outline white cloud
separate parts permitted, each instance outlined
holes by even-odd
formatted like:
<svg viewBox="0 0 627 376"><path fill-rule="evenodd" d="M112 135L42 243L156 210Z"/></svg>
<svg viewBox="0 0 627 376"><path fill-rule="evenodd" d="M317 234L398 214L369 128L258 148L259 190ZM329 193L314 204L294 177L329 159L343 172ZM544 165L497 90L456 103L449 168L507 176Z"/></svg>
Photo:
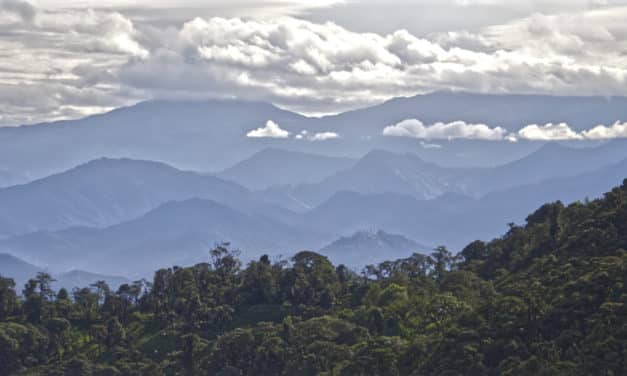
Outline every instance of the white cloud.
<svg viewBox="0 0 627 376"><path fill-rule="evenodd" d="M433 143L427 143L423 141L420 141L420 144L423 148L428 149L438 149L442 148L442 145Z"/></svg>
<svg viewBox="0 0 627 376"><path fill-rule="evenodd" d="M338 134L334 132L319 132L321 133L316 133L308 140L315 141L322 141L340 138Z"/></svg>
<svg viewBox="0 0 627 376"><path fill-rule="evenodd" d="M50 8L33 8L21 0L0 0L0 83L0 100L1 125L71 117L151 98L184 98L225 97L269 101L288 109L309 113L330 113L373 104L393 97L443 89L498 93L535 93L627 96L627 7L577 8L577 12L549 15L537 15L482 29L460 30L422 37L401 29L380 34L353 31L330 22L318 23L290 17L265 16L257 18L218 17L194 19L157 28L148 16L112 11L110 7L129 5L131 0L106 2L97 10L78 10L82 3L71 0L37 2ZM308 9L308 2L280 0L280 8ZM461 1L468 7L494 2L490 0ZM175 1L163 0L163 8L176 6ZM282 10L278 14L303 14ZM485 129L477 133L485 138Z"/></svg>
<svg viewBox="0 0 627 376"><path fill-rule="evenodd" d="M597 140L621 138L627 138L627 123L617 122L611 126L598 125L590 129L579 132L574 131L569 125L565 123L555 124L549 123L543 126L540 126L535 124L529 125L518 131L516 135L510 135L514 137L528 140L543 141L570 140L582 140L586 139L593 140Z"/></svg>
<svg viewBox="0 0 627 376"><path fill-rule="evenodd" d="M295 138L300 140L317 141L323 141L340 138L339 134L335 132L323 132L313 133L313 134L306 130L304 130L295 136Z"/></svg>
<svg viewBox="0 0 627 376"><path fill-rule="evenodd" d="M535 124L528 125L517 132L517 138L535 141L573 140L582 140L584 137L570 128L568 124L564 123L555 124L549 123L542 126Z"/></svg>
<svg viewBox="0 0 627 376"><path fill-rule="evenodd" d="M599 125L591 129L578 132L565 123L554 124L550 123L543 125L531 124L526 126L514 133L509 133L501 127L491 128L484 124L469 124L463 121L457 121L449 123L439 122L428 126L416 119L409 119L384 128L383 135L390 136L409 137L421 139L469 139L516 142L519 140L540 141L593 140L627 138L627 123L617 122L611 126ZM421 140L421 145L426 148L442 147L441 145L425 143Z"/></svg>
<svg viewBox="0 0 627 376"><path fill-rule="evenodd" d="M627 138L627 122L621 124L620 122L617 122L611 126L599 125L589 130L582 132L584 137L588 139L604 139L623 138Z"/></svg>
<svg viewBox="0 0 627 376"><path fill-rule="evenodd" d="M289 138L289 132L280 128L278 124L271 120L267 120L265 127L258 128L247 133L246 136L250 138Z"/></svg>
<svg viewBox="0 0 627 376"><path fill-rule="evenodd" d="M467 139L490 140L494 141L499 140L503 140L507 132L506 130L500 127L491 128L484 124L470 124L463 121L457 121L449 123L444 123L440 122L430 125L424 125L420 120L414 119L408 119L394 125L385 127L383 131L383 135L392 136L411 137L421 139Z"/></svg>

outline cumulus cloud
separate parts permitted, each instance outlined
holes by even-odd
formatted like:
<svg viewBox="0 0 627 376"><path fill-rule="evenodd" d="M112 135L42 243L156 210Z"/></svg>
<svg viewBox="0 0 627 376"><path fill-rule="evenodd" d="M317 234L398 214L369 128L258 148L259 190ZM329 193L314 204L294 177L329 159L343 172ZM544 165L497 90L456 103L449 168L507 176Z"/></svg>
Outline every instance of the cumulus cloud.
<svg viewBox="0 0 627 376"><path fill-rule="evenodd" d="M627 7L605 7L573 13L533 16L486 28L421 36L402 30L379 34L354 31L331 22L320 23L289 17L238 18L234 17L195 18L165 28L157 27L145 17L130 18L123 13L106 10L30 9L22 0L0 0L1 9L30 22L18 22L0 17L0 56L0 91L13 94L10 102L0 103L1 125L59 118L77 113L109 108L153 98L187 98L224 97L269 101L288 109L308 113L332 113L376 103L392 97L444 89L497 93L531 93L609 95L627 95ZM473 130L466 137L504 138L497 130L458 125L449 132ZM75 109L64 113L58 112L61 107ZM462 1L467 7L478 2ZM28 92L33 95L16 96Z"/></svg>
<svg viewBox="0 0 627 376"><path fill-rule="evenodd" d="M620 138L627 138L627 123L617 122L610 126L598 125L590 129L579 132L575 131L567 123L548 123L544 125L531 124L524 127L517 132L511 133L500 127L492 128L484 124L471 124L461 121L446 123L439 122L431 125L426 125L416 119L409 119L384 128L383 135L387 136L410 137L420 139L468 139L515 142L519 140L538 141L596 140ZM421 146L427 148L437 148L442 146L437 144L428 144L421 140Z"/></svg>
<svg viewBox="0 0 627 376"><path fill-rule="evenodd" d="M247 137L252 138L289 138L289 132L280 128L278 124L271 120L268 120L265 126L251 131L246 134Z"/></svg>
<svg viewBox="0 0 627 376"><path fill-rule="evenodd" d="M518 131L516 135L510 135L510 137L535 141L548 141L571 140L599 140L621 138L627 138L627 123L617 122L610 126L598 125L590 129L579 132L572 129L568 124L564 123L555 124L549 123L542 126L534 124L527 126Z"/></svg>
<svg viewBox="0 0 627 376"><path fill-rule="evenodd" d="M553 124L549 123L542 126L535 124L528 125L517 132L517 138L536 141L570 140L581 140L585 137L571 129L569 125L565 123Z"/></svg>
<svg viewBox="0 0 627 376"><path fill-rule="evenodd" d="M339 134L335 132L323 132L313 133L313 134L306 130L304 130L295 136L295 138L300 140L317 141L323 141L340 138Z"/></svg>
<svg viewBox="0 0 627 376"><path fill-rule="evenodd" d="M582 39L573 27L567 28L561 23L579 24L567 17L527 21L501 28L492 28L476 33L453 33L428 39L400 30L384 35L354 32L332 23L317 23L291 18L263 20L228 18L195 19L183 25L167 44L155 39L149 58L125 65L120 72L120 80L133 87L151 91L157 83L159 89L171 92L190 91L199 93L222 92L243 98L268 100L290 109L308 113L335 112L375 103L391 97L442 89L456 89L483 92L615 94L624 93L627 74L627 55L618 52L627 50L622 40L617 38L603 49L596 44L606 29L618 36L625 28L618 23L618 17L611 13L597 20L610 22L603 30L589 29L590 33L599 37ZM557 35L548 35L533 28L555 28L562 31ZM509 34L527 33L529 40L520 39ZM567 46L573 39L583 43ZM627 8L617 13L627 17ZM534 32L521 32L529 28Z"/></svg>
<svg viewBox="0 0 627 376"><path fill-rule="evenodd" d="M444 123L440 122L430 125L423 124L420 120L414 119L408 119L394 125L385 127L383 131L383 135L392 136L411 137L421 139L466 139L489 140L495 141L498 140L503 140L507 133L506 130L500 127L491 128L484 124L470 124L463 121L457 121L449 123Z"/></svg>
<svg viewBox="0 0 627 376"><path fill-rule="evenodd" d="M623 123L617 122L611 126L599 125L589 130L582 132L584 137L588 139L602 139L623 138L627 138L627 122Z"/></svg>

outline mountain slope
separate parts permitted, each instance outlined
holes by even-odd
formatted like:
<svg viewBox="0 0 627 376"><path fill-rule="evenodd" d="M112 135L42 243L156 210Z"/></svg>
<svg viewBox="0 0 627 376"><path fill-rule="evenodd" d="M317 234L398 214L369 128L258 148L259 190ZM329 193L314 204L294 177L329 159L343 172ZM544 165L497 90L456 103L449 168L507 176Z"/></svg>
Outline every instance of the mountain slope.
<svg viewBox="0 0 627 376"><path fill-rule="evenodd" d="M0 168L18 172L28 172L31 176L40 177L62 171L90 160L102 157L140 159L162 161L180 168L202 171L217 171L235 163L243 156L273 144L272 140L251 140L244 137L248 131L263 126L267 120L272 120L282 125L306 118L265 103L228 100L182 102L172 101L152 101L114 110L108 113L91 116L83 119L10 128L0 128Z"/></svg>
<svg viewBox="0 0 627 376"><path fill-rule="evenodd" d="M427 246L421 245L401 235L390 234L380 230L376 231L359 231L350 236L342 237L322 248L319 252L328 257L334 264L342 264L358 270L366 265L375 264L387 260L408 257L414 252L427 253L433 248Z"/></svg>
<svg viewBox="0 0 627 376"><path fill-rule="evenodd" d="M179 168L201 171L221 171L249 156L268 147L288 148L310 153L356 157L376 148L403 152L416 152L424 160L451 165L493 165L499 161L508 162L534 151L538 144L523 142L513 144L464 140L439 142L441 149L424 149L419 140L382 136L383 128L409 118L417 118L427 124L460 120L504 127L512 132L530 123L567 122L576 129L590 128L600 123L608 124L627 119L627 100L623 98L502 95L439 92L407 98L397 98L376 106L332 116L309 118L263 103L232 100L217 100L197 102L152 101L77 120L0 129L0 170L35 178L43 177L100 157L141 159L161 161ZM332 141L318 142L292 139L252 139L245 136L249 131L263 126L270 119L293 135L305 130L312 132L337 132L341 138Z"/></svg>
<svg viewBox="0 0 627 376"><path fill-rule="evenodd" d="M53 275L54 281L51 286L56 289L65 288L69 291L76 287L86 287L93 283L101 280L106 281L111 288L115 290L122 284L129 281L125 278L91 273L79 270L72 271ZM6 253L0 253L0 276L13 279L16 285L16 290L20 292L28 280L36 277L39 272L47 272L47 270L28 263L16 257Z"/></svg>
<svg viewBox="0 0 627 376"><path fill-rule="evenodd" d="M284 188L284 196L293 198L308 208L316 206L329 198L334 194L341 191L348 191L365 194L392 193L412 196L419 199L430 199L449 191L458 192L463 191L462 187L458 187L451 184L457 174L464 170L444 168L424 161L412 154L397 154L381 150L376 150L370 152L357 161L352 167L338 172L316 183L300 185L292 188L288 187ZM270 200L278 204L280 200L276 192L269 191L267 194ZM289 202L286 198L283 202Z"/></svg>
<svg viewBox="0 0 627 376"><path fill-rule="evenodd" d="M477 199L455 194L446 194L432 200L419 200L411 196L391 193L375 194L363 194L351 192L339 192L314 209L302 215L302 221L312 228L322 232L336 231L342 233L351 233L364 228L380 228L395 234L400 234L423 243L436 245L443 244L456 249L477 238L489 239L506 230L505 224L512 222L519 223L523 221L526 214L545 202L560 200L566 203L585 197L596 198L612 186L619 185L627 176L627 159L595 171L571 177L551 179L535 184L531 184L489 193Z"/></svg>
<svg viewBox="0 0 627 376"><path fill-rule="evenodd" d="M263 194L268 201L295 210L304 211L316 206L340 191L349 191L366 194L392 193L412 196L418 199L430 199L446 193L456 193L475 197L479 197L494 191L499 191L525 185L540 183L548 179L572 177L597 170L627 158L627 140L614 140L598 146L576 148L553 143L548 143L535 152L519 160L493 168L460 168L442 167L425 161L411 153L400 154L379 150L370 152L357 161L352 167L340 171L316 183L302 184L295 187L276 187L266 190Z"/></svg>
<svg viewBox="0 0 627 376"><path fill-rule="evenodd" d="M411 97L395 98L378 105L323 118L320 121L345 134L379 135L383 126L393 124L406 119L415 118L427 124L438 122L450 122L461 120L470 123L483 123L492 126L501 126L510 131L515 131L529 124L540 124L565 122L578 130L590 128L598 124L613 124L616 120L627 120L627 97L591 97L534 95L482 94L463 92L441 91Z"/></svg>
<svg viewBox="0 0 627 376"><path fill-rule="evenodd" d="M161 163L120 159L99 159L61 173L23 185L0 189L0 205L3 209L0 213L0 237L42 230L57 230L74 226L103 227L138 217L165 202L196 197L211 199L231 205L242 210L249 210L262 205L255 202L250 193L241 186L213 177L178 170ZM266 213L272 214L269 208Z"/></svg>
<svg viewBox="0 0 627 376"><path fill-rule="evenodd" d="M584 147L578 148L565 146L557 143L548 143L535 152L522 159L490 169L480 169L473 176L475 190L484 193L522 185L537 183L550 179L575 176L605 167L627 158L627 139L616 139L595 147Z"/></svg>
<svg viewBox="0 0 627 376"><path fill-rule="evenodd" d="M117 290L120 285L130 282L127 278L118 276L111 276L77 270L73 270L71 271L55 275L56 282L52 286L56 288L64 287L70 291L75 288L80 288L88 286L99 281L105 281L112 290Z"/></svg>
<svg viewBox="0 0 627 376"><path fill-rule="evenodd" d="M349 158L331 157L273 148L269 148L255 154L218 174L221 178L235 182L252 190L262 190L273 186L296 185L302 183L312 183L318 181L352 165L355 161Z"/></svg>
<svg viewBox="0 0 627 376"><path fill-rule="evenodd" d="M16 291L21 292L21 291L28 279L35 277L37 273L44 271L43 269L22 260L8 253L0 253L0 276L13 279L16 285Z"/></svg>
<svg viewBox="0 0 627 376"><path fill-rule="evenodd" d="M38 232L14 237L0 241L0 251L8 251L32 262L50 267L54 270L83 269L108 274L118 274L141 277L158 268L168 265L187 265L207 260L207 251L217 243L230 242L250 257L270 250L288 253L299 247L311 244L317 244L320 234L314 231L302 230L262 216L243 213L213 201L200 199L189 199L184 201L166 203L137 219L104 228L77 227L55 232Z"/></svg>

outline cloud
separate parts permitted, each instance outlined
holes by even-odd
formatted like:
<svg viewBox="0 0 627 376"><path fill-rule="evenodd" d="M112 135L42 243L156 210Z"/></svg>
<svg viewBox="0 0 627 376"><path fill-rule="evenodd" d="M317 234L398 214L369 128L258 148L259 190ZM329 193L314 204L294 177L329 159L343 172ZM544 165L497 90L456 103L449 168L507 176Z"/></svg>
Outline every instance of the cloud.
<svg viewBox="0 0 627 376"><path fill-rule="evenodd" d="M401 29L379 34L351 30L331 22L314 22L291 17L236 18L230 17L196 18L158 28L148 17L130 16L103 8L96 10L77 10L73 8L30 9L18 0L0 0L4 8L32 22L15 23L13 19L0 18L0 72L0 97L11 96L11 102L0 103L1 125L62 118L154 98L191 98L224 97L273 102L283 108L306 113L332 113L374 104L393 97L445 89L498 93L526 93L596 95L627 95L627 7L610 7L551 15L535 15L496 26L420 36ZM495 130L477 129L475 137L499 137ZM306 2L284 0L281 5L295 4L302 10ZM478 1L461 1L469 8ZM75 109L64 113L58 111L62 107Z"/></svg>
<svg viewBox="0 0 627 376"><path fill-rule="evenodd" d="M603 125L599 125L589 130L582 132L584 137L588 139L604 139L623 138L627 138L627 122L621 124L620 122L616 122L616 123L608 127Z"/></svg>
<svg viewBox="0 0 627 376"><path fill-rule="evenodd" d="M26 1L16 0L0 0L0 13L6 13L13 14L19 17L23 22L32 23L35 19L37 11L33 5Z"/></svg>
<svg viewBox="0 0 627 376"><path fill-rule="evenodd" d="M579 24L567 17L530 19L500 28L491 28L475 33L453 33L428 39L415 36L403 29L384 35L354 32L332 23L317 23L287 17L265 20L230 18L193 19L169 36L172 40L165 44L159 39L151 41L152 48L149 59L135 61L122 67L119 77L127 85L144 90L166 92L226 93L240 98L269 100L286 108L307 113L330 113L376 103L391 97L443 89L498 93L607 94L626 93L627 55L616 51L627 51L627 47L619 36L623 32L616 16L612 13L602 16L586 16L596 22L608 21L609 25L599 29L588 27L590 36L583 39L575 26ZM615 36L614 42L599 42L606 31ZM542 33L543 28L559 30L557 35ZM517 38L516 33L527 34L527 39ZM616 12L627 17L627 9ZM568 29L562 23L574 25Z"/></svg>
<svg viewBox="0 0 627 376"><path fill-rule="evenodd" d="M577 140L597 140L621 138L627 138L627 123L617 122L611 126L598 125L590 129L579 132L574 131L569 125L565 123L555 124L549 123L543 126L540 126L535 124L529 125L518 131L516 135L510 135L515 138L537 141Z"/></svg>
<svg viewBox="0 0 627 376"><path fill-rule="evenodd" d="M421 139L466 139L489 140L495 141L498 140L503 140L506 135L507 131L500 127L491 128L484 124L470 124L463 121L457 121L449 123L444 123L440 122L430 125L424 125L420 120L414 119L408 119L394 125L385 127L383 131L383 135L390 136L411 137Z"/></svg>
<svg viewBox="0 0 627 376"><path fill-rule="evenodd" d="M423 148L428 149L438 149L442 148L442 145L433 143L427 143L423 141L420 141L420 144Z"/></svg>
<svg viewBox="0 0 627 376"><path fill-rule="evenodd" d="M302 139L310 141L323 141L340 138L339 134L335 132L325 132L313 133L313 134L306 130L304 130L295 136L296 139L302 140Z"/></svg>
<svg viewBox="0 0 627 376"><path fill-rule="evenodd" d="M333 132L322 132L318 133L314 133L312 137L308 138L309 140L314 141L324 141L334 139L336 139L340 137L337 133Z"/></svg>
<svg viewBox="0 0 627 376"><path fill-rule="evenodd" d="M540 141L595 140L622 138L627 138L627 123L617 122L611 126L598 125L591 129L578 132L565 123L554 124L550 123L543 125L531 124L524 127L517 132L511 133L500 127L491 128L484 124L471 124L461 121L446 123L439 122L428 126L416 119L409 119L384 128L383 135L387 136L410 137L420 139L468 139L515 142L519 140ZM421 146L427 148L442 147L437 144L431 144L421 141Z"/></svg>
<svg viewBox="0 0 627 376"><path fill-rule="evenodd" d="M265 127L258 128L247 133L246 136L250 138L289 138L289 132L280 128L278 124L271 120L267 120Z"/></svg>
<svg viewBox="0 0 627 376"><path fill-rule="evenodd" d="M537 141L571 140L582 140L584 137L570 128L568 124L564 123L555 124L549 123L542 126L532 124L525 127L518 131L517 138L528 140Z"/></svg>

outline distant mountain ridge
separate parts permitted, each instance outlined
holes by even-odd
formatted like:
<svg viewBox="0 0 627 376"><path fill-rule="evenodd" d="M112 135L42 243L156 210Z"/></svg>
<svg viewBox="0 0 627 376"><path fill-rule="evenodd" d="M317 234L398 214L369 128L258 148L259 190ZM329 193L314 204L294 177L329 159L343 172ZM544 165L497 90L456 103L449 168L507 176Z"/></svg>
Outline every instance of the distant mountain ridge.
<svg viewBox="0 0 627 376"><path fill-rule="evenodd" d="M575 148L553 143L546 144L537 151L519 160L493 168L458 168L442 167L423 160L414 154L408 153L400 154L382 150L371 151L361 158L350 167L339 171L318 182L289 187L274 187L263 192L268 201L296 211L306 211L320 204L338 192L347 191L365 194L390 193L408 195L420 200L432 199L447 193L455 193L478 198L491 192L505 190L519 186L540 183L547 179L571 177L594 171L627 158L627 140L615 140L596 147Z"/></svg>
<svg viewBox="0 0 627 376"><path fill-rule="evenodd" d="M428 253L433 248L431 247L419 244L401 235L396 235L387 233L381 230L371 231L359 231L349 236L342 237L322 248L319 252L324 255L337 264L343 264L358 270L367 265L379 263L390 257L395 258L409 257L413 253Z"/></svg>
<svg viewBox="0 0 627 376"><path fill-rule="evenodd" d="M0 188L0 251L12 254L34 264L50 266L59 271L75 269L114 274L136 275L170 264L189 264L206 259L206 250L221 241L230 241L251 256L266 251L290 253L297 249L318 249L347 234L356 234L352 241L370 250L377 248L368 243L384 244L390 233L405 238L405 243L444 244L456 250L470 241L471 236L490 238L505 230L504 223L523 221L522 216L544 202L560 199L567 201L600 194L627 176L627 140L612 140L593 147L571 147L560 144L520 141L516 143L463 140L430 140L440 148L424 148L417 139L381 136L383 127L408 118L418 118L426 124L458 120L502 126L512 131L529 123L567 122L576 130L627 119L627 99L530 96L498 96L443 92L392 100L378 106L320 118L309 118L263 103L236 101L173 102L165 101L148 102L79 120L0 130L0 183L56 173L24 184ZM271 119L291 135L280 139L246 137L248 131L262 126ZM303 131L336 131L340 136L332 142L300 140L293 136ZM381 229L384 235L376 241L360 233L365 228Z"/></svg>
<svg viewBox="0 0 627 376"><path fill-rule="evenodd" d="M0 128L0 170L35 178L43 177L100 157L125 158L160 161L182 169L200 171L222 171L249 156L270 147L287 148L308 153L355 158L377 148L399 152L415 151L423 160L444 165L494 165L495 153L505 164L537 149L537 144L526 142L513 143L461 140L441 140L441 149L425 149L416 139L382 136L383 127L414 117L428 124L461 120L466 122L500 126L512 131L533 123L540 124L566 122L577 130L590 128L598 124L611 124L618 120L627 121L627 99L620 97L561 97L530 95L494 95L453 92L437 92L411 97L393 99L379 105L331 116L309 118L266 103L235 100L181 101L151 101L82 119L10 128ZM252 139L245 136L249 131L263 126L270 119L293 136L303 131L338 133L340 137L332 142L313 142L292 138L282 139Z"/></svg>
<svg viewBox="0 0 627 376"><path fill-rule="evenodd" d="M58 289L63 287L70 291L76 287L86 287L95 282L103 280L113 289L115 290L122 284L130 281L123 277L110 276L76 270L53 275L55 282L53 282L53 288ZM14 256L4 253L0 253L0 276L7 278L12 278L16 284L16 291L20 292L28 280L36 277L37 273L42 272L47 272L47 270L28 263Z"/></svg>
<svg viewBox="0 0 627 376"><path fill-rule="evenodd" d="M591 171L576 175L534 181L552 173L569 155L575 162L598 150L572 151L559 147L547 147L520 163L523 167L537 164L540 171L529 179L533 182L524 185L514 169L502 168L491 176L512 176L511 180L498 178L495 190L481 195L468 196L464 190L488 189L491 169L456 169L444 168L425 162L414 156L374 151L347 169L312 185L314 195L309 207L295 213L266 202L267 196L253 193L238 185L212 176L178 170L161 163L140 161L100 159L60 174L24 185L0 189L0 227L6 239L0 239L0 251L16 255L29 262L58 270L81 269L107 274L130 274L137 269L149 271L167 264L189 264L206 259L205 251L218 242L229 241L251 256L266 251L290 253L296 249L317 249L344 234L351 234L367 228L376 228L425 244L444 244L454 249L471 241L470 236L489 238L503 231L504 223L522 221L521 216L544 202L560 199L566 201L599 194L622 181L627 175L627 160L596 168L621 152L620 143L609 143L611 152L602 152L589 163L582 162L580 168ZM416 187L440 188L439 195L426 201ZM564 169L552 175L574 174L577 169ZM300 195L302 187L296 187L287 193ZM272 198L279 204L284 191ZM554 153L565 157L543 159ZM472 186L477 181L487 187ZM298 195L285 200L299 200ZM302 204L311 197L303 196Z"/></svg>
<svg viewBox="0 0 627 376"><path fill-rule="evenodd" d="M0 237L4 236L17 235L40 230L58 230L75 226L105 227L138 217L166 202L194 198L206 198L221 202L240 210L249 211L259 210L268 215L272 215L272 209L255 199L248 190L236 184L211 176L178 170L162 163L124 159L98 159L58 174L23 185L0 189L0 205L3 209L0 213Z"/></svg>
<svg viewBox="0 0 627 376"><path fill-rule="evenodd" d="M354 164L355 160L349 158L333 157L299 152L275 148L266 148L216 175L221 178L235 182L252 190L261 190L276 186L295 185L303 183L312 183L323 179Z"/></svg>
<svg viewBox="0 0 627 376"><path fill-rule="evenodd" d="M143 273L169 265L189 265L207 260L209 249L222 242L230 242L233 246L246 252L249 257L265 252L281 250L287 252L308 244L314 244L320 236L318 232L295 227L258 215L246 214L214 201L193 198L188 200L168 202L136 219L103 228L76 227L54 232L42 231L0 240L0 252L9 251L29 261L56 269L66 269L69 262L73 268L95 270L107 274L116 273L136 277L146 277Z"/></svg>

